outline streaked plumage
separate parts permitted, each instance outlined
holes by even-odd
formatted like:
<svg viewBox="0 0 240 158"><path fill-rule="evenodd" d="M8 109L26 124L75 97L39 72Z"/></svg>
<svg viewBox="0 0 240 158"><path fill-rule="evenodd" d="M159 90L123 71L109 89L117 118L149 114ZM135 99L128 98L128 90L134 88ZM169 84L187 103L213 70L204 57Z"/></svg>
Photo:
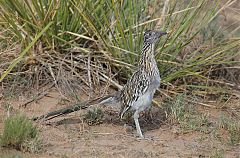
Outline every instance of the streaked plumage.
<svg viewBox="0 0 240 158"><path fill-rule="evenodd" d="M150 107L152 102L153 96L156 90L160 84L160 76L154 54L154 50L155 44L160 37L166 34L165 32L151 30L144 32L144 39L142 51L141 58L138 65L138 68L124 86L122 90L115 95L108 98L100 103L111 102L116 104L120 104L121 107L120 114L121 119L127 111L131 109L135 111L133 116L136 125L137 131L140 137L143 137L140 127L138 119L139 117L139 113Z"/></svg>

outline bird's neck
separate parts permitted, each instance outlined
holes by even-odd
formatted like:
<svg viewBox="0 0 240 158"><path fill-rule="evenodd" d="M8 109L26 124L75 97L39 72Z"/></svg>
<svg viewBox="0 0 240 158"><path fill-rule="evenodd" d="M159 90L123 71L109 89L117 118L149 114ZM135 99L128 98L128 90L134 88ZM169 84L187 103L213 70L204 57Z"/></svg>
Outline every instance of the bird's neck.
<svg viewBox="0 0 240 158"><path fill-rule="evenodd" d="M156 66L156 63L154 54L155 44L149 44L147 43L143 45L142 51L141 58L139 62L139 66L147 70L151 70L152 68Z"/></svg>

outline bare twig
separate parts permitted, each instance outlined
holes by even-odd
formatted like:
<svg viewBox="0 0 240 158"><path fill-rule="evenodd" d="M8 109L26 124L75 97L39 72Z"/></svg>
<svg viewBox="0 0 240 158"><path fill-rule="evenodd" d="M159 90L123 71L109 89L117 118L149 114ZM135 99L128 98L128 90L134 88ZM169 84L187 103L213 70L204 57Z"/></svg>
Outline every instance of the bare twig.
<svg viewBox="0 0 240 158"><path fill-rule="evenodd" d="M91 53L89 53L88 56L88 60L87 64L88 68L87 70L88 74L88 79L90 91L89 95L89 99L92 98L93 87L92 86L91 70Z"/></svg>
<svg viewBox="0 0 240 158"><path fill-rule="evenodd" d="M240 90L240 85L235 84L222 81L216 80L210 80L208 81L212 82L224 85L232 87L237 89Z"/></svg>
<svg viewBox="0 0 240 158"><path fill-rule="evenodd" d="M39 93L35 96L27 101L21 105L19 106L22 107L26 107L26 106L34 101L35 101L39 100L48 94L50 89L55 85L53 84L51 85L46 89L42 92Z"/></svg>

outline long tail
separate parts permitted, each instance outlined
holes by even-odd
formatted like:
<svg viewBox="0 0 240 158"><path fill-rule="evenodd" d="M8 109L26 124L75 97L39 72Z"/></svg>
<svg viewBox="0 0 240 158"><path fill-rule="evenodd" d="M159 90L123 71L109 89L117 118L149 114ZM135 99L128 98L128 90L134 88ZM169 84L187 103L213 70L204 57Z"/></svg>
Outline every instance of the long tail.
<svg viewBox="0 0 240 158"><path fill-rule="evenodd" d="M98 102L98 104L105 104L115 106L116 104L117 103L118 103L117 95L119 94L116 93L112 95L108 95L99 99Z"/></svg>
<svg viewBox="0 0 240 158"><path fill-rule="evenodd" d="M42 116L32 118L34 121L42 119L46 120L50 120L54 118L59 116L68 114L73 112L78 111L82 109L85 109L92 105L99 104L106 104L115 105L116 101L117 103L116 95L110 95L103 97L94 99L92 100L79 103L75 104L76 105L70 106L65 108L50 112L44 115L40 115Z"/></svg>

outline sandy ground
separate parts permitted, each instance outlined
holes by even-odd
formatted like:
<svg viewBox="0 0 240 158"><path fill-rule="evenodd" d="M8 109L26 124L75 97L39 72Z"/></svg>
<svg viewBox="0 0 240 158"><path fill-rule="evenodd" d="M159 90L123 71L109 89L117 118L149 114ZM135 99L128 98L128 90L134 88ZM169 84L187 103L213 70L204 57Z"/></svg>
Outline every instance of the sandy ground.
<svg viewBox="0 0 240 158"><path fill-rule="evenodd" d="M165 118L165 114L163 110L155 108L156 113L151 121L141 119L140 123L146 137L154 139L150 140L140 140L135 137L136 132L135 129L129 130L124 127L124 121L119 120L116 113L110 111L112 110L105 109L105 118L101 124L93 126L89 126L84 122L82 117L86 110L77 112L61 117L52 120L48 122L41 122L35 123L40 131L40 136L43 141L43 151L39 153L34 153L22 152L15 150L4 149L0 148L0 158L20 157L27 158L70 158L93 157L109 157L122 158L126 157L137 158L142 157L146 158L151 157L155 157L166 158L170 157L190 158L194 157L201 158L209 157L218 158L224 157L229 158L240 158L240 146L232 146L218 139L211 133L206 133L195 131L184 133L181 130L178 124L168 124ZM2 106L4 102L9 103L14 109L13 115L15 111L20 111L30 117L41 115L53 110L66 106L59 103L61 96L53 89L49 94L49 95L39 100L39 101L28 104L26 108L18 107L29 98L20 97L17 99L3 100L0 93L0 135L3 130L3 122L7 116L7 112ZM233 30L240 25L234 22L239 19L239 15L234 8L239 8L240 2L239 0L232 7L226 10L227 14L223 11L220 17L220 22L224 27L234 23L230 29ZM208 114L209 119L213 120L219 117L222 112L222 110L208 108L199 106L197 109L203 113ZM230 37L234 34L239 34L239 29L234 32L228 31Z"/></svg>
<svg viewBox="0 0 240 158"><path fill-rule="evenodd" d="M225 143L221 142L210 134L194 131L185 133L181 132L178 124L169 125L164 119L165 114L162 110L155 107L152 109L153 120L149 120L142 118L140 122L145 136L150 139L140 140L136 137L136 133L135 129L126 128L124 121L119 120L116 112L113 112L107 108L104 108L105 114L104 120L101 124L92 126L87 125L83 120L83 115L87 110L77 112L45 122L38 122L37 125L40 131L40 136L43 141L43 151L37 154L24 153L14 150L1 149L0 153L0 157L10 155L21 155L22 157L51 158L59 157L60 158L96 157L131 157L135 158L142 157L209 157L214 156L223 151L224 157L231 157L236 158L240 157L240 146L230 146ZM26 108L18 107L27 100L25 98L7 100L15 108L31 117L40 115L59 108L64 107L64 105L60 105L60 96L54 89L49 95L36 102L28 104ZM6 112L1 105L0 114L0 131L3 131L3 121L6 117ZM199 107L200 110L207 113L211 111L212 118L216 117L221 111L214 109L210 109ZM128 124L133 126L132 121Z"/></svg>

